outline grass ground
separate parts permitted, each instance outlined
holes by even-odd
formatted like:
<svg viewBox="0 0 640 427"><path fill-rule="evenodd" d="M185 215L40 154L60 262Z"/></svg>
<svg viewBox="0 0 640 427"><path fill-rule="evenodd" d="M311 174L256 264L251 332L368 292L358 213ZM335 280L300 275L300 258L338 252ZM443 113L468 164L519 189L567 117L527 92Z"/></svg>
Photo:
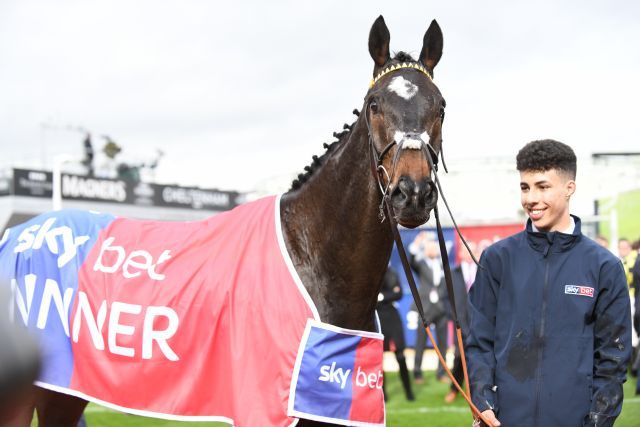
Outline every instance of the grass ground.
<svg viewBox="0 0 640 427"><path fill-rule="evenodd" d="M640 189L619 194L615 206L617 210L618 224L618 238L623 237L627 238L633 241L640 238L640 223L637 219L637 214L640 209ZM600 214L604 216L608 216L611 210L610 199L606 199L598 201L605 208L601 210ZM608 221L604 221L600 223L600 233L610 238L610 225Z"/></svg>
<svg viewBox="0 0 640 427"><path fill-rule="evenodd" d="M437 427L470 426L471 420L470 413L464 401L460 398L450 405L445 405L442 400L448 389L449 385L438 383L433 375L427 376L425 385L414 385L414 390L416 394L416 402L407 402L404 397L399 379L395 373L389 373L387 377L387 388L389 395L389 399L387 403L387 426L416 427L420 426ZM229 425L216 423L191 423L168 421L139 417L115 412L91 403L85 413L88 427L149 427L224 426ZM631 378L624 386L625 396L622 413L615 425L617 427L637 427L640 419L640 396L634 396L635 378Z"/></svg>

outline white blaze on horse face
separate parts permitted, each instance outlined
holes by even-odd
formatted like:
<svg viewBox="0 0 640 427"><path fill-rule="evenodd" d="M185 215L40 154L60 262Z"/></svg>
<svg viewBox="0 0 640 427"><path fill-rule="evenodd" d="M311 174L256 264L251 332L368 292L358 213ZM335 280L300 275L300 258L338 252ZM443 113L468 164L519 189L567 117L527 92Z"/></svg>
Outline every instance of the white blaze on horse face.
<svg viewBox="0 0 640 427"><path fill-rule="evenodd" d="M405 132L399 131L395 131L394 136L394 140L398 145L403 141L405 134Z"/></svg>
<svg viewBox="0 0 640 427"><path fill-rule="evenodd" d="M394 134L394 141L399 145L401 149L409 149L420 150L422 147L422 143L426 142L424 136L428 134L425 131L416 138L416 137L405 138L406 133L401 131L396 131Z"/></svg>
<svg viewBox="0 0 640 427"><path fill-rule="evenodd" d="M394 93L406 100L409 100L418 93L418 87L414 84L408 80L401 76L398 76L393 78L387 88L389 91Z"/></svg>

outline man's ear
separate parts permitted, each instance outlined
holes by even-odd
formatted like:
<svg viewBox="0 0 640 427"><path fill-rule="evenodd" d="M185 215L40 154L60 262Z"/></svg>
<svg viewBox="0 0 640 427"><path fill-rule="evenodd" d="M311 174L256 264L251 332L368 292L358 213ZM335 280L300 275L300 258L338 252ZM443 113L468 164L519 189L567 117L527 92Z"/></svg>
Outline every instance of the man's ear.
<svg viewBox="0 0 640 427"><path fill-rule="evenodd" d="M565 187L566 193L566 198L569 199L575 192L576 188L576 184L574 180L568 180Z"/></svg>

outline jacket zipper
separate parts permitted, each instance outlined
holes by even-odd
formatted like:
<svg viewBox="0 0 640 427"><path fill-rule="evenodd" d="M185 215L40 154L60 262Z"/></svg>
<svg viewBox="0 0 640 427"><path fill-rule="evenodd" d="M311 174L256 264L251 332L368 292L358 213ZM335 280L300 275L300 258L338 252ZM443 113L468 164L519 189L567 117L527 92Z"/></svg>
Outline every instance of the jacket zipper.
<svg viewBox="0 0 640 427"><path fill-rule="evenodd" d="M548 284L549 280L549 259L545 257L545 271L543 289L540 330L539 328L538 340L539 344L538 349L538 366L536 378L535 410L534 419L534 426L538 425L540 405L539 404L541 388L541 377L542 371L544 339L543 340L544 334L546 314Z"/></svg>

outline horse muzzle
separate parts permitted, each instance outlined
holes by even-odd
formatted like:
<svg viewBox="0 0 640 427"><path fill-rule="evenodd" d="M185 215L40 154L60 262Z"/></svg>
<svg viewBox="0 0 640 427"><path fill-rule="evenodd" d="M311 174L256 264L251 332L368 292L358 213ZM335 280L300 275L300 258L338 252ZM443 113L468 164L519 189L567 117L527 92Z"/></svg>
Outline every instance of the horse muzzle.
<svg viewBox="0 0 640 427"><path fill-rule="evenodd" d="M390 199L393 208L398 222L405 227L410 228L415 228L427 222L430 217L430 213L436 205L438 196L436 187L434 183L430 178L426 178L416 181L406 176L400 176L398 183L392 191Z"/></svg>

